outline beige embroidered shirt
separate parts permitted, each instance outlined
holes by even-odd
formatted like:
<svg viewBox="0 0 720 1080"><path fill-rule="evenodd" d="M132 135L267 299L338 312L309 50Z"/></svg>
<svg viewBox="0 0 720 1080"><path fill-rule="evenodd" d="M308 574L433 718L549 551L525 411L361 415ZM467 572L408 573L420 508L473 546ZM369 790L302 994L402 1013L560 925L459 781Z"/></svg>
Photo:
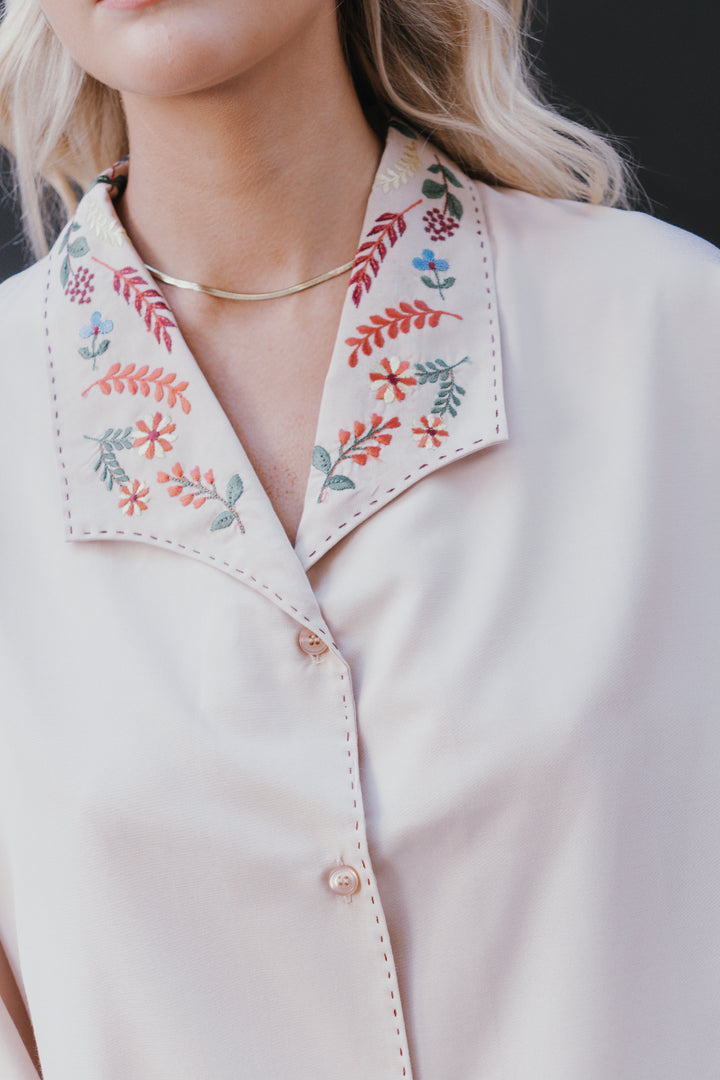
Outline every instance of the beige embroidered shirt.
<svg viewBox="0 0 720 1080"><path fill-rule="evenodd" d="M405 129L392 128L373 191L325 385L298 540L292 548L242 448L113 211L124 168L116 167L89 191L48 257L0 290L1 436L4 489L0 534L0 938L33 1021L45 1080L716 1080L720 1074L720 952L717 415L720 257L701 241L642 216L486 188ZM27 1080L35 1071L0 1006L0 1078Z"/></svg>

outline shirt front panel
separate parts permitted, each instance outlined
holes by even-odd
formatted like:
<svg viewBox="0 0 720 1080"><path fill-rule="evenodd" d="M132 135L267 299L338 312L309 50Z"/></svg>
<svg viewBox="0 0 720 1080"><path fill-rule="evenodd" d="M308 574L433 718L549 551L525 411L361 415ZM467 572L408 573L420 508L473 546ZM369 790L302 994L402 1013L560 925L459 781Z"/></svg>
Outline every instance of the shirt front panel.
<svg viewBox="0 0 720 1080"><path fill-rule="evenodd" d="M717 817L711 650L698 618L711 560L712 509L704 495L712 467L705 403L713 386L708 362L673 376L676 356L700 356L715 327L699 272L687 290L660 288L631 233L619 229L641 291L606 285L618 273L613 245L591 235L602 212L589 210L580 237L561 210L484 192L497 258L513 439L430 471L333 543L304 573L283 535L252 554L266 572L247 588L241 561L216 564L196 541L216 500L185 506L168 494L175 522L201 522L192 547L180 532L108 533L121 496L94 473L95 447L70 485L98 494L84 543L62 543L51 435L71 433L63 398L49 433L37 409L37 369L19 358L48 355L43 321L31 320L9 340L14 400L3 404L3 433L23 451L22 480L3 524L3 684L12 708L3 715L2 878L15 903L0 905L0 927L35 1021L46 1080L140 1076L193 1080L201 1076L396 1077L538 1080L713 1077L718 1035L708 1003L717 1000L717 882L712 873ZM357 869L361 887L349 902L328 889L328 874L339 860ZM314 660L297 643L308 616L335 642ZM670 293L692 317L692 339L666 299ZM229 526L209 531L210 541L251 536ZM136 405L128 386L99 399ZM682 427L682 454L664 433L690 415ZM258 494L257 530L272 526Z"/></svg>

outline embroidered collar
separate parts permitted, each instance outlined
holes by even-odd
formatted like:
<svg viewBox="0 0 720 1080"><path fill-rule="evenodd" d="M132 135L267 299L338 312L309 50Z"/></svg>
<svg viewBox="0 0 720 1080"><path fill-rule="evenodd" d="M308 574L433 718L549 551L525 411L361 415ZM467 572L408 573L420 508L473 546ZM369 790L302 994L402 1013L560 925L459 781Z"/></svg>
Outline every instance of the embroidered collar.
<svg viewBox="0 0 720 1080"><path fill-rule="evenodd" d="M118 164L99 177L56 242L47 261L46 313L53 396L58 420L58 447L66 488L66 532L68 539L132 539L175 548L243 577L256 587L296 595L301 577L308 606L306 570L348 532L424 476L459 458L506 438L494 283L480 186L463 175L453 163L403 125L392 124L369 201L323 394L303 511L294 553L239 441L175 324L173 315L125 233L112 204L126 183L127 161Z"/></svg>

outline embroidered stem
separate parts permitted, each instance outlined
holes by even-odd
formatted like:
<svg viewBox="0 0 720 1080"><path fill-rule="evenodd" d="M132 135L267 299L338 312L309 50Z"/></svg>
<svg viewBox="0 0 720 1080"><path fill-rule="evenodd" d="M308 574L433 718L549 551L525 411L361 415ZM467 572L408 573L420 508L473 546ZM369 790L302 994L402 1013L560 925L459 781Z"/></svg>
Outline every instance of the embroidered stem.
<svg viewBox="0 0 720 1080"><path fill-rule="evenodd" d="M386 308L384 315L371 315L368 324L358 325L357 332L363 336L347 338L345 343L354 346L348 358L349 366L353 367L357 365L360 351L367 357L371 354L374 348L382 348L385 342L385 332L392 341L401 333L406 334L412 329L423 329L426 323L431 327L437 327L441 316L449 316L462 321L462 315L430 308L428 304L420 299L411 304L403 301L399 303L397 308Z"/></svg>
<svg viewBox="0 0 720 1080"><path fill-rule="evenodd" d="M440 388L430 413L442 417L447 411L454 418L461 403L459 395L463 397L467 391L456 383L454 370L462 364L468 361L469 357L465 357L452 365L447 365L444 360L429 361L426 365L415 364L415 373L420 384L440 382Z"/></svg>
<svg viewBox="0 0 720 1080"><path fill-rule="evenodd" d="M160 402L167 393L167 405L172 408L179 400L183 413L188 414L191 410L191 405L183 393L188 387L188 381L182 381L175 383L176 373L172 372L163 375L164 368L159 367L150 372L149 365L143 365L136 369L135 363L129 363L123 370L121 363L113 363L104 376L94 382L81 393L85 397L95 386L99 387L103 394L109 395L113 389L121 394L127 385L128 392L134 395L139 391L143 397L148 397L152 385L155 401Z"/></svg>
<svg viewBox="0 0 720 1080"><path fill-rule="evenodd" d="M378 458L382 446L389 444L392 438L390 430L400 427L400 420L396 416L385 422L377 413L371 416L371 427L366 431L365 425L360 422L354 423L354 438L350 441L351 435L349 431L341 429L339 435L341 449L334 463L326 449L320 445L314 448L312 464L326 475L317 499L318 503L324 501L328 489L334 490L355 489L355 483L349 477L337 474L336 470L342 462L350 459L360 466L365 465L369 457Z"/></svg>
<svg viewBox="0 0 720 1080"><path fill-rule="evenodd" d="M464 187L452 171L446 166L442 165L436 154L434 164L428 167L428 171L441 177L440 181L432 180L427 180L423 183L422 192L428 198L433 199L444 198L444 203L442 213L447 214L459 221L463 215L463 207L457 196L450 191L450 184L458 188Z"/></svg>
<svg viewBox="0 0 720 1080"><path fill-rule="evenodd" d="M133 427L128 427L124 429L107 429L102 437L96 437L85 435L84 438L97 443L99 447L98 458L94 466L94 471L99 473L100 481L106 484L108 491L112 490L114 484L129 483L129 477L117 460L116 451L132 448L133 443Z"/></svg>
<svg viewBox="0 0 720 1080"><path fill-rule="evenodd" d="M157 478L160 483L171 483L167 493L172 497L180 496L180 502L185 506L193 505L198 510L207 500L217 500L227 507L215 517L210 525L210 531L223 530L236 523L241 533L245 534L245 528L234 505L243 493L244 486L239 474L234 474L228 481L225 498L218 492L212 470L208 470L201 479L200 469L194 466L189 476L185 475L180 463L175 463L170 474L159 472Z"/></svg>
<svg viewBox="0 0 720 1080"><path fill-rule="evenodd" d="M387 212L380 215L367 235L374 240L368 239L360 245L353 266L349 285L353 286L352 297L355 307L359 305L363 290L369 292L372 284L371 271L374 278L378 276L380 266L387 254L387 243L392 248L406 230L405 215L423 202L421 198L399 213Z"/></svg>
<svg viewBox="0 0 720 1080"><path fill-rule="evenodd" d="M113 273L113 287L115 292L122 295L126 302L134 307L137 314L143 317L147 330L153 333L158 343L163 343L168 352L172 352L172 341L168 329L175 328L175 324L165 312L170 310L159 291L148 284L144 277L133 267L114 268L94 256L93 260Z"/></svg>

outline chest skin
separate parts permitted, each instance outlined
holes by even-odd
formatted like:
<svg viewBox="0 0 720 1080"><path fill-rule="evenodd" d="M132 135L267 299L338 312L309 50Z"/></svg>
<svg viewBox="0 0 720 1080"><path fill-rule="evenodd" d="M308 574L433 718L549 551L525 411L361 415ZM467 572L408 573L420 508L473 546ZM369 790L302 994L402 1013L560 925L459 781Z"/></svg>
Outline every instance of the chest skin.
<svg viewBox="0 0 720 1080"><path fill-rule="evenodd" d="M293 544L302 512L325 378L331 358L347 284L347 274L297 295L270 301L233 302L164 287L183 336L243 446L289 538Z"/></svg>

